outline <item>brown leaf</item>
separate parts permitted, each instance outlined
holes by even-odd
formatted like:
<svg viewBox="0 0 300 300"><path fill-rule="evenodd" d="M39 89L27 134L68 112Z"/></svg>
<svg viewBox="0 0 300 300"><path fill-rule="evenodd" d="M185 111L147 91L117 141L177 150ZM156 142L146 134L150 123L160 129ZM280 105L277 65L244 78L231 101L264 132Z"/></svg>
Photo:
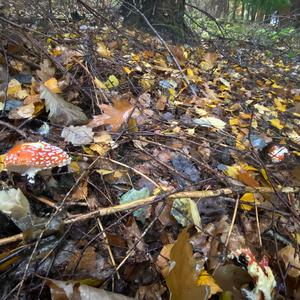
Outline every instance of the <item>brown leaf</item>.
<svg viewBox="0 0 300 300"><path fill-rule="evenodd" d="M102 104L101 103L100 107L103 111L103 114L94 116L92 121L88 124L88 126L93 127L97 127L103 125L110 125L113 131L115 132L119 130L123 123L125 123L130 115L133 109L133 107L131 103L127 100L121 99L113 101L113 106Z"/></svg>
<svg viewBox="0 0 300 300"><path fill-rule="evenodd" d="M295 249L292 245L288 245L279 251L279 257L284 263L287 268L289 265L289 268L287 272L289 276L296 278L299 277L300 273L300 261L299 254L296 254L296 250Z"/></svg>
<svg viewBox="0 0 300 300"><path fill-rule="evenodd" d="M171 294L171 300L178 300L187 299L191 300L208 299L209 292L209 288L205 286L197 286L197 278L199 274L199 268L196 268L196 262L193 256L192 246L189 241L189 234L186 227L179 235L177 240L171 250L170 258L173 262L171 269L166 277L167 285Z"/></svg>
<svg viewBox="0 0 300 300"><path fill-rule="evenodd" d="M49 79L54 76L55 72L55 67L52 66L51 62L47 59L45 59L40 65L41 70L37 70L37 74L38 76L42 81L43 82L47 81Z"/></svg>
<svg viewBox="0 0 300 300"><path fill-rule="evenodd" d="M259 183L253 178L250 172L243 169L240 169L238 174L237 179L246 185L252 187L259 187Z"/></svg>
<svg viewBox="0 0 300 300"><path fill-rule="evenodd" d="M60 96L51 92L48 88L41 84L40 90L41 92L40 97L45 100L46 111L49 112L49 118L52 123L66 126L71 124L75 125L84 123L87 119L86 115L82 112L81 108L78 107L66 101Z"/></svg>

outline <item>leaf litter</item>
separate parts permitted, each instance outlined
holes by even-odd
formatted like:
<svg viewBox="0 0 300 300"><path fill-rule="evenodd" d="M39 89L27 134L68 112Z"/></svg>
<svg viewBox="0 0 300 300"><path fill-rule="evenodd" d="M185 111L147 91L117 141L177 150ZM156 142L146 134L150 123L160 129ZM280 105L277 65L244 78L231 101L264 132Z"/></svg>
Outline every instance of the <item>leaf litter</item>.
<svg viewBox="0 0 300 300"><path fill-rule="evenodd" d="M50 31L47 41L42 35L30 35L31 52L20 44L19 55L12 54L9 35L22 30L9 24L3 36L8 44L0 54L0 66L7 70L8 80L0 80L2 160L6 152L17 143L44 140L67 151L72 158L72 163L38 175L34 184L19 174L8 174L1 163L0 222L0 266L1 294L9 296L7 291L18 289L34 298L51 299L129 299L136 297L143 299L271 299L276 294L291 300L299 290L299 160L300 153L299 108L299 90L296 79L300 69L292 62L242 42L236 49L226 45L221 49L207 41L198 46L175 46L168 42L170 53L154 36L118 25L89 28L89 44L85 42L86 34L81 28L75 35L73 25ZM235 60L239 48L247 48L243 63L239 65ZM178 69L170 54L176 57L182 69ZM39 54L39 43L46 49ZM9 64L5 65L5 56L9 57ZM11 280L4 280L7 273Z"/></svg>

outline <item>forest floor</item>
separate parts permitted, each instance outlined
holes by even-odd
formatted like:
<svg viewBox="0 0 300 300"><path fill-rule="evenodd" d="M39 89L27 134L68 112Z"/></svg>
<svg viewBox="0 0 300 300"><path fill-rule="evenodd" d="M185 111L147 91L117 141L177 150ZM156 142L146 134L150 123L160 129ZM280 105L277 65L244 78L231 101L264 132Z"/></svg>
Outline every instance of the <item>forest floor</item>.
<svg viewBox="0 0 300 300"><path fill-rule="evenodd" d="M119 26L94 27L83 22L60 24L54 32L41 33L38 27L22 26L1 17L0 26L7 28L0 33L0 106L2 112L0 122L1 163L0 222L0 295L5 299L77 299L162 299L199 299L262 299L300 299L299 219L300 153L300 57L296 55L290 58L288 45L266 47L258 43L228 39L201 42L198 46L174 45L155 36ZM71 158L69 165L39 172L33 182L21 174L25 169L7 167L4 155L16 144L28 142L39 148L42 141L63 149Z"/></svg>

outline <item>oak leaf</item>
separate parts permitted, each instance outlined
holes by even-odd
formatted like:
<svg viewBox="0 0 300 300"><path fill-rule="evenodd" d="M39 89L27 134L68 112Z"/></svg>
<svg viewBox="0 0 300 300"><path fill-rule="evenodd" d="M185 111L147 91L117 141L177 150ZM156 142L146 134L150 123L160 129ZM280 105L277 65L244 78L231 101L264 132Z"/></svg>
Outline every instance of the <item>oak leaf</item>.
<svg viewBox="0 0 300 300"><path fill-rule="evenodd" d="M93 120L87 125L93 128L96 127L103 125L110 125L113 132L114 131L115 132L119 130L123 123L125 123L130 115L134 107L132 105L127 99L121 99L113 101L113 106L108 105L104 104L99 105L99 107L103 110L103 114L94 116Z"/></svg>

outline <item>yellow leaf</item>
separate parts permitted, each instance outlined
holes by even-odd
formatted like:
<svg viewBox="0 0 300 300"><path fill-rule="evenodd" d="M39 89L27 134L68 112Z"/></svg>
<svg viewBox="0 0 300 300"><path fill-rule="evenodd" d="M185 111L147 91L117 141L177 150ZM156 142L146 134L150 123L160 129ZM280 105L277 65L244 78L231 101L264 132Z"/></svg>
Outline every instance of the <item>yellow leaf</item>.
<svg viewBox="0 0 300 300"><path fill-rule="evenodd" d="M100 57L104 58L108 58L107 59L111 57L111 53L110 50L108 50L104 44L100 42L98 42L97 45L97 50L96 50Z"/></svg>
<svg viewBox="0 0 300 300"><path fill-rule="evenodd" d="M213 295L223 291L220 287L215 281L213 277L205 270L202 270L197 280L197 285L200 286L209 286L210 288L210 293L209 298Z"/></svg>
<svg viewBox="0 0 300 300"><path fill-rule="evenodd" d="M275 105L277 109L278 110L282 112L285 112L286 110L286 105L284 104L282 104L282 102L279 98L275 98L274 101Z"/></svg>
<svg viewBox="0 0 300 300"><path fill-rule="evenodd" d="M187 134L193 136L195 135L195 128L191 128L187 129Z"/></svg>
<svg viewBox="0 0 300 300"><path fill-rule="evenodd" d="M7 92L7 96L9 97L16 96L18 92L20 92L22 90L21 85L21 83L15 79L14 79L10 80L10 81L8 85Z"/></svg>
<svg viewBox="0 0 300 300"><path fill-rule="evenodd" d="M259 200L258 202L254 194L252 193L246 193L239 199L242 201L251 203L255 203L259 204ZM242 209L246 211L249 211L254 207L246 204L242 204L241 207Z"/></svg>
<svg viewBox="0 0 300 300"><path fill-rule="evenodd" d="M186 69L187 75L189 78L193 78L194 77L194 73L192 69L188 68L187 71Z"/></svg>
<svg viewBox="0 0 300 300"><path fill-rule="evenodd" d="M240 165L244 170L251 171L258 171L258 169L252 166L245 163L241 163Z"/></svg>
<svg viewBox="0 0 300 300"><path fill-rule="evenodd" d="M50 89L51 92L58 94L58 93L62 93L62 92L59 86L58 87L58 82L56 78L53 77L49 79L43 84L49 89Z"/></svg>
<svg viewBox="0 0 300 300"><path fill-rule="evenodd" d="M298 151L293 151L292 153L296 154L295 155L300 157L300 152Z"/></svg>
<svg viewBox="0 0 300 300"><path fill-rule="evenodd" d="M279 119L271 119L270 121L271 125L280 130L284 128L284 127L281 123Z"/></svg>
<svg viewBox="0 0 300 300"><path fill-rule="evenodd" d="M102 169L96 170L97 174L98 172L99 174L104 176L105 175L106 175L114 173L114 170Z"/></svg>
<svg viewBox="0 0 300 300"><path fill-rule="evenodd" d="M104 157L106 153L110 150L110 148L108 144L92 144L90 147L90 149L98 153L100 157Z"/></svg>
<svg viewBox="0 0 300 300"><path fill-rule="evenodd" d="M229 124L232 126L240 125L239 124L239 119L237 118L232 118L229 120Z"/></svg>
<svg viewBox="0 0 300 300"><path fill-rule="evenodd" d="M195 110L196 114L197 114L201 117L209 115L208 114L208 112L206 110L199 108L196 107Z"/></svg>
<svg viewBox="0 0 300 300"><path fill-rule="evenodd" d="M269 179L269 178L265 169L263 167L260 171L264 179L271 185Z"/></svg>
<svg viewBox="0 0 300 300"><path fill-rule="evenodd" d="M142 85L143 91L145 91L150 90L151 88L154 84L155 82L153 77L148 74L144 74L141 79L140 82L141 87Z"/></svg>
<svg viewBox="0 0 300 300"><path fill-rule="evenodd" d="M73 171L77 173L80 173L80 167L76 161L72 161L69 165L69 166L71 169Z"/></svg>
<svg viewBox="0 0 300 300"><path fill-rule="evenodd" d="M232 166L228 166L228 168L223 172L227 175L235 179L237 179L240 171L240 166L236 165Z"/></svg>
<svg viewBox="0 0 300 300"><path fill-rule="evenodd" d="M26 91L28 90L21 90L20 92L19 90L15 96L19 99L24 99L30 94Z"/></svg>
<svg viewBox="0 0 300 300"><path fill-rule="evenodd" d="M282 88L284 88L282 86L278 85L275 83L274 84L273 82L272 87L277 89Z"/></svg>
<svg viewBox="0 0 300 300"><path fill-rule="evenodd" d="M129 75L132 71L132 70L127 67L123 67L123 71L127 74Z"/></svg>
<svg viewBox="0 0 300 300"><path fill-rule="evenodd" d="M90 155L94 155L94 153L89 147L83 146L83 149L86 154Z"/></svg>
<svg viewBox="0 0 300 300"><path fill-rule="evenodd" d="M119 80L115 77L117 76L111 75L110 75L108 79L105 83L106 87L109 89L117 87L119 84Z"/></svg>
<svg viewBox="0 0 300 300"><path fill-rule="evenodd" d="M0 155L0 173L4 168L4 159L5 155Z"/></svg>
<svg viewBox="0 0 300 300"><path fill-rule="evenodd" d="M96 77L95 76L94 80L96 87L103 90L107 90L108 89L106 85Z"/></svg>
<svg viewBox="0 0 300 300"><path fill-rule="evenodd" d="M96 133L94 137L94 143L105 144L111 144L112 140L112 138L110 134L106 131L101 131L97 133Z"/></svg>
<svg viewBox="0 0 300 300"><path fill-rule="evenodd" d="M128 130L131 132L138 132L138 127L137 122L135 118L129 118L128 123Z"/></svg>

